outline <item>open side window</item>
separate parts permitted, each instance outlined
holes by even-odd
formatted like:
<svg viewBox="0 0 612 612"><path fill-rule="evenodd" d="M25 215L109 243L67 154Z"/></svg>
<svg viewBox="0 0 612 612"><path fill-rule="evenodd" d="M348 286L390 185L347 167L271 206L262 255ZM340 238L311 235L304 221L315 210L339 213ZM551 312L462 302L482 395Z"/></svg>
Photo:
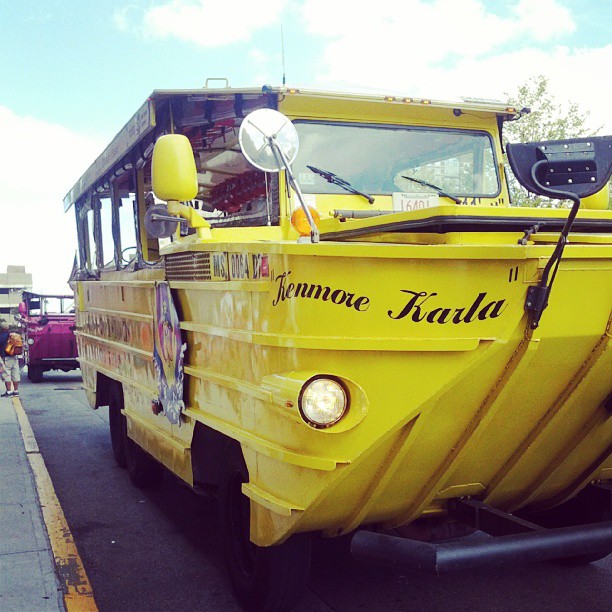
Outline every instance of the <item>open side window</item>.
<svg viewBox="0 0 612 612"><path fill-rule="evenodd" d="M239 129L244 116L256 108L269 106L271 102L267 97L261 95L250 98L229 95L226 99L190 100L185 101L178 107L173 109L173 115L176 119L176 129L188 137L193 148L198 175L199 192L196 199L191 203L213 227L234 227L278 225L280 216L278 181L278 175L255 170L242 154L238 141Z"/></svg>
<svg viewBox="0 0 612 612"><path fill-rule="evenodd" d="M143 221L146 208L155 200L147 182L147 162L111 178L106 184L77 204L77 225L79 244L79 269L82 277L97 277L102 270L119 270L127 268L134 269L152 265L159 261L159 241L145 234Z"/></svg>
<svg viewBox="0 0 612 612"><path fill-rule="evenodd" d="M98 246L101 248L100 244L96 242L96 233L101 234L99 227L100 223L99 216L98 201L96 197L89 196L77 203L76 208L77 232L79 244L79 269L81 273L88 277L97 276L99 268L99 261L103 255L98 250Z"/></svg>

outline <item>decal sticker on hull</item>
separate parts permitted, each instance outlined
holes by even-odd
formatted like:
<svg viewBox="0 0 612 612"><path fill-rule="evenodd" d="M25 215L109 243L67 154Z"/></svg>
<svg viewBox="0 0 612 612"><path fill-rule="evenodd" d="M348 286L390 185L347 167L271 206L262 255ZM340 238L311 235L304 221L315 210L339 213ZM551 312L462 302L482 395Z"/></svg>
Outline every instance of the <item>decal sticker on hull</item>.
<svg viewBox="0 0 612 612"><path fill-rule="evenodd" d="M242 253L232 253L230 256L230 280L247 280L250 278L249 269L249 258L248 254Z"/></svg>
<svg viewBox="0 0 612 612"><path fill-rule="evenodd" d="M269 278L269 263L267 255L259 254L252 254L252 266L253 280L259 280L265 278Z"/></svg>
<svg viewBox="0 0 612 612"><path fill-rule="evenodd" d="M187 346L182 340L179 318L172 297L168 282L161 282L156 284L155 334L154 341L154 362L159 393L159 399L165 415L171 423L180 425L180 416L185 407L183 399L183 390L184 372L183 367L185 350Z"/></svg>
<svg viewBox="0 0 612 612"><path fill-rule="evenodd" d="M227 253L214 253L212 259L213 264L212 269L212 280L229 280L229 273L227 259Z"/></svg>

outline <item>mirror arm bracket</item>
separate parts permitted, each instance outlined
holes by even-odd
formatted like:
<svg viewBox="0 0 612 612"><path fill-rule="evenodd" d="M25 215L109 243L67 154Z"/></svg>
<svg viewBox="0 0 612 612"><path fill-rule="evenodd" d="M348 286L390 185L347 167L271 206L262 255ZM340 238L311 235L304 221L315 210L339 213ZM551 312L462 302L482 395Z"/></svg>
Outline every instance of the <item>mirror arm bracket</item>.
<svg viewBox="0 0 612 612"><path fill-rule="evenodd" d="M196 229L196 235L201 239L211 239L212 237L210 229L211 228L210 223L201 217L195 209L176 201L168 201L168 212L172 215L180 216L187 221L190 227Z"/></svg>
<svg viewBox="0 0 612 612"><path fill-rule="evenodd" d="M547 196L557 199L570 199L573 204L561 232L556 246L542 273L540 281L536 286L529 287L525 304L525 308L531 315L530 325L531 329L537 329L542 314L548 304L548 300L557 271L563 254L564 248L567 243L569 233L580 207L580 198L575 193L552 189L541 184L537 177L536 173L539 166L544 164L547 160L540 160L531 168L531 175L535 185Z"/></svg>
<svg viewBox="0 0 612 612"><path fill-rule="evenodd" d="M318 243L320 238L319 230L316 226L309 208L304 201L301 190L294 177L289 165L287 158L281 148L276 141L274 135L269 137L269 143L273 151L277 153L281 159L286 172L287 177L291 186L296 193L301 207L305 214L311 230L310 237L312 243Z"/></svg>

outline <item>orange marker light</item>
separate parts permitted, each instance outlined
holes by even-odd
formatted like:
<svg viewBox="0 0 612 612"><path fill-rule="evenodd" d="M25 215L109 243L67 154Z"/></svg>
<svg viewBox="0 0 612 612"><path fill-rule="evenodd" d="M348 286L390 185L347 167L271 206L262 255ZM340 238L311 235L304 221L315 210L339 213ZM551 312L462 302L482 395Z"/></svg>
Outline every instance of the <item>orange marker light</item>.
<svg viewBox="0 0 612 612"><path fill-rule="evenodd" d="M304 210L301 207L294 210L291 216L291 223L295 230L302 236L310 235L311 231L311 228ZM309 205L309 210L316 227L319 227L320 216L316 209L310 206Z"/></svg>

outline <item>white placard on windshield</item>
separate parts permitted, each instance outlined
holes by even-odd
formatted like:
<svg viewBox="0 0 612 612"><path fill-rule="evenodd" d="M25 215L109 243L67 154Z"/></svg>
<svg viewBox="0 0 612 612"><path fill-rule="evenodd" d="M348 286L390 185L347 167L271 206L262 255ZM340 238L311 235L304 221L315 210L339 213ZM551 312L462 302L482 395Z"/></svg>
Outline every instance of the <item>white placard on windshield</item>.
<svg viewBox="0 0 612 612"><path fill-rule="evenodd" d="M393 210L397 212L401 212L421 210L431 208L439 205L439 195L437 194L411 193L403 192L395 192L392 194Z"/></svg>

